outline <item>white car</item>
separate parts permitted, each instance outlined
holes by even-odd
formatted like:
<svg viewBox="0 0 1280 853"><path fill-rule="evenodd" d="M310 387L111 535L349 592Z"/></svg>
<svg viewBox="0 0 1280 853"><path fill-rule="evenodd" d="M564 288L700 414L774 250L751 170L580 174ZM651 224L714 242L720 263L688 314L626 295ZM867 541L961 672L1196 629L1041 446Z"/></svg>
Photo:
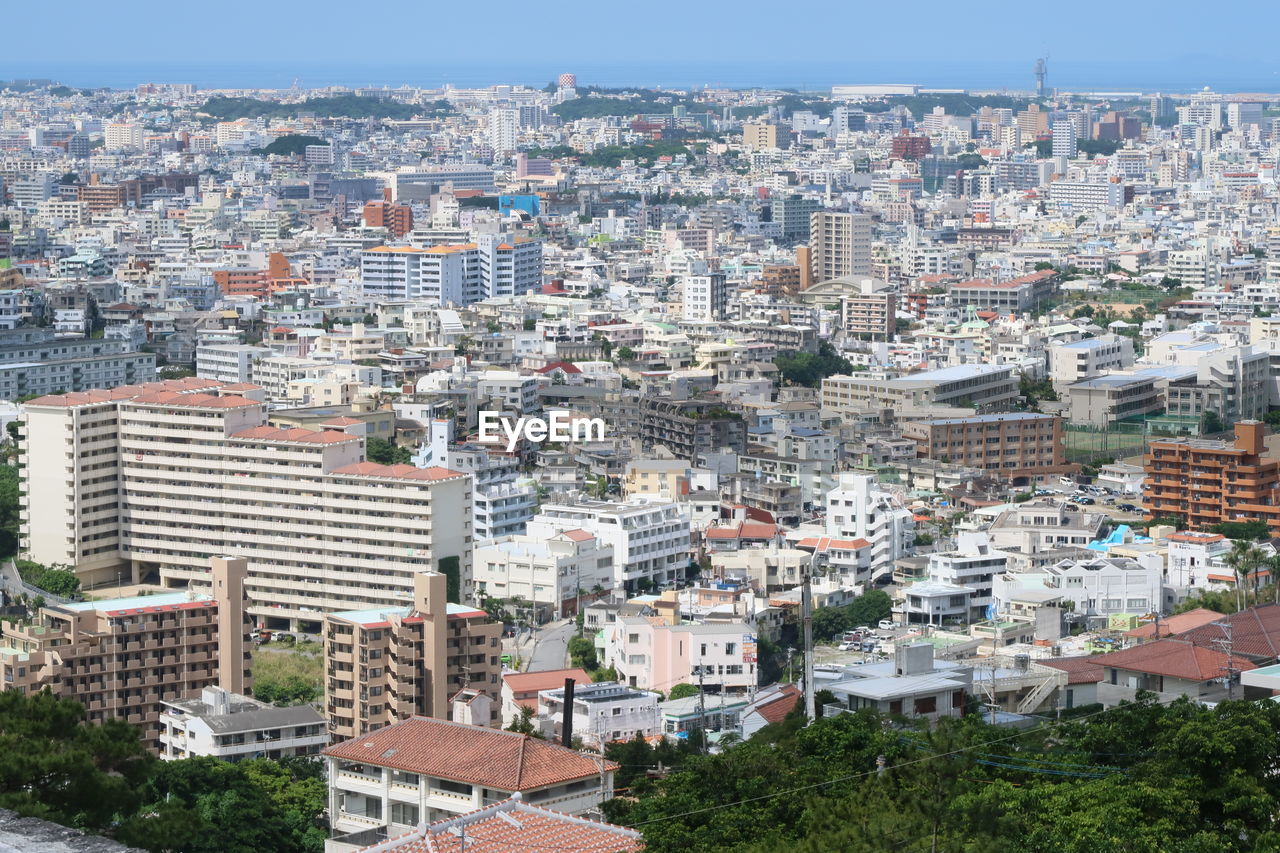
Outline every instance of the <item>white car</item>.
<svg viewBox="0 0 1280 853"><path fill-rule="evenodd" d="M861 649L861 641L847 641L841 643L838 647L838 651L856 651Z"/></svg>
<svg viewBox="0 0 1280 853"><path fill-rule="evenodd" d="M877 626L879 630L886 631L893 631L896 626L892 620L888 619L883 619L879 621Z"/></svg>

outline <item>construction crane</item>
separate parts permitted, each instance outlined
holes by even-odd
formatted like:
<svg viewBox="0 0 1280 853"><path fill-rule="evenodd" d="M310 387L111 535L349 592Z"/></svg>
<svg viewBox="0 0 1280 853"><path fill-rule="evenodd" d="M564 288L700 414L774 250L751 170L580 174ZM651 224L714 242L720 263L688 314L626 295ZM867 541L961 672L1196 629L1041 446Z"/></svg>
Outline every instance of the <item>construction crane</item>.
<svg viewBox="0 0 1280 853"><path fill-rule="evenodd" d="M1034 72L1036 80L1036 94L1038 98L1044 98L1047 94L1046 86L1047 68L1047 58L1040 58L1035 61Z"/></svg>

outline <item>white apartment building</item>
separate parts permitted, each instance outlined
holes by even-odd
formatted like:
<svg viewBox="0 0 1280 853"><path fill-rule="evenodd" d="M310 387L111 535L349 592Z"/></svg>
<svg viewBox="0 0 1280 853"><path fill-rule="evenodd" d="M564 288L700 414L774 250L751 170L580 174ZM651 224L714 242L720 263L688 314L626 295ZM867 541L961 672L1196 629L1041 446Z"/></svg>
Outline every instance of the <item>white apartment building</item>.
<svg viewBox="0 0 1280 853"><path fill-rule="evenodd" d="M212 380L193 378L40 398L25 404L23 454L44 463L23 468L22 548L32 561L73 565L86 585L126 579L177 588L208 581L209 559L230 547L249 562L250 612L267 628L317 624L323 612L408 605L415 575L456 559L459 578L468 572L472 550L470 477L446 469L380 465L365 461L364 438L340 432L268 427L266 404L228 391Z"/></svg>
<svg viewBox="0 0 1280 853"><path fill-rule="evenodd" d="M727 302L727 288L725 273L712 273L707 275L687 276L683 278L683 301L682 308L683 320L691 322L716 322L724 319Z"/></svg>
<svg viewBox="0 0 1280 853"><path fill-rule="evenodd" d="M608 743L632 739L638 734L646 739L662 733L658 693L631 688L612 682L600 682L575 686L571 715L573 736L582 738L585 747L602 750ZM561 737L566 700L564 686L539 692L537 715L546 722L549 736L557 740Z"/></svg>
<svg viewBox="0 0 1280 853"><path fill-rule="evenodd" d="M537 485L531 479L521 479L519 458L478 445L453 445L453 420L432 419L429 428L429 440L423 450L424 455L415 463L421 465L436 465L471 475L473 484L473 530L476 542L524 533L528 520L533 518L537 508Z"/></svg>
<svg viewBox="0 0 1280 853"><path fill-rule="evenodd" d="M1072 211L1089 212L1098 210L1120 208L1124 203L1124 185L1119 183L1074 181L1054 181L1047 186L1047 196L1050 206L1057 208L1068 208Z"/></svg>
<svg viewBox="0 0 1280 853"><path fill-rule="evenodd" d="M475 550L469 595L501 599L520 598L533 604L542 617L556 619L573 617L578 611L580 592L611 589L614 582L613 548L601 544L595 536L584 530L567 530L547 538L519 535L506 537L479 544Z"/></svg>
<svg viewBox="0 0 1280 853"><path fill-rule="evenodd" d="M488 118L488 138L490 147L500 156L515 151L520 127L520 110L511 108L498 108L491 111Z"/></svg>
<svg viewBox="0 0 1280 853"><path fill-rule="evenodd" d="M871 474L840 473L838 485L826 494L826 521L827 535L844 540L864 539L871 544L871 569L873 577L892 570L893 561L911 554L914 541L914 524L912 512L904 507L893 495L879 488Z"/></svg>
<svg viewBox="0 0 1280 853"><path fill-rule="evenodd" d="M911 605L914 593L924 600L930 600L933 596L926 594L932 589L936 592L944 586L961 587L967 590L963 595L964 604L957 615L967 624L989 618L989 610L994 604L993 590L994 576L1005 572L1008 564L1007 554L993 548L987 535L979 532L963 532L958 535L954 551L930 554L927 568L928 580L922 584L913 584L905 590L901 612L908 616L907 621L932 622L931 616L939 610L918 610Z"/></svg>
<svg viewBox="0 0 1280 853"><path fill-rule="evenodd" d="M527 415L539 410L538 385L538 377L530 375L522 375L514 371L487 370L478 374L477 385L477 393L480 401L492 401L500 406L501 411Z"/></svg>
<svg viewBox="0 0 1280 853"><path fill-rule="evenodd" d="M1162 583L1163 561L1158 554L1151 554L1148 559L1138 560L1126 558L1099 558L1075 561L1066 560L1045 568L1044 587L1062 593L1064 600L1074 603L1076 611L1090 615L1105 615L1119 614L1142 615L1163 610L1163 592Z"/></svg>
<svg viewBox="0 0 1280 853"><path fill-rule="evenodd" d="M104 125L104 146L107 151L141 149L144 144L144 130L141 125L130 122L112 122Z"/></svg>
<svg viewBox="0 0 1280 853"><path fill-rule="evenodd" d="M272 352L269 348L242 344L199 344L196 350L196 376L227 384L248 383L252 380L254 362L258 359L268 357Z"/></svg>
<svg viewBox="0 0 1280 853"><path fill-rule="evenodd" d="M689 523L674 502L641 498L635 498L624 502L612 502L588 500L577 503L547 503L528 525L527 532L530 537L548 539L560 532L580 529L594 535L601 546L612 548L614 569L611 586L633 592L641 589L668 585L683 577L689 563L690 533Z"/></svg>
<svg viewBox="0 0 1280 853"><path fill-rule="evenodd" d="M510 241L503 235L480 235L474 243L432 246L425 248L410 246L380 246L363 251L360 256L362 290L365 296L389 299L429 300L442 305L466 305L495 296L513 296L536 291L541 286L542 266L542 244L537 241Z"/></svg>
<svg viewBox="0 0 1280 853"><path fill-rule="evenodd" d="M278 707L216 687L206 687L198 698L161 701L160 726L161 759L168 760L196 757L213 757L232 762L246 759L317 755L330 741L325 717L310 705Z"/></svg>
<svg viewBox="0 0 1280 853"><path fill-rule="evenodd" d="M1131 366L1135 359L1132 339L1114 334L1074 341L1054 341L1048 348L1049 379L1056 384L1069 384Z"/></svg>

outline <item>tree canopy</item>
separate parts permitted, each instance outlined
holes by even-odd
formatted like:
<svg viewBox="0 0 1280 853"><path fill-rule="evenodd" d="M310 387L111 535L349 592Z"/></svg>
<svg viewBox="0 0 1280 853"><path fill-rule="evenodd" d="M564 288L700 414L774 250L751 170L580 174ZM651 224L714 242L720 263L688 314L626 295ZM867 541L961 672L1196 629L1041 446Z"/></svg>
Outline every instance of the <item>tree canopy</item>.
<svg viewBox="0 0 1280 853"><path fill-rule="evenodd" d="M608 818L642 830L649 853L676 851L774 851L876 853L887 850L948 853L996 850L1014 853L1120 851L1195 853L1273 849L1280 844L1280 777L1272 771L1280 759L1280 707L1275 703L1223 702L1211 709L1182 699L1163 707L1150 694L1139 694L1138 701L1104 711L1095 706L1075 712L1082 716L1021 731L988 725L978 714L943 721L930 731L865 710L822 719L805 728L798 712L716 755L687 755L664 780L633 783L628 798L606 803Z"/></svg>
<svg viewBox="0 0 1280 853"><path fill-rule="evenodd" d="M328 800L321 764L307 759L251 760L233 764L209 757L161 762L144 749L138 729L121 719L110 719L99 725L85 723L81 704L43 692L28 696L16 691L0 692L0 807L90 832L111 835L125 843L158 853L257 853L268 849L280 853L321 853L328 830L322 816Z"/></svg>
<svg viewBox="0 0 1280 853"><path fill-rule="evenodd" d="M831 375L852 373L854 368L851 363L840 355L830 343L822 341L817 354L807 353L784 354L776 357L775 362L784 381L789 384L810 387L817 387L823 378Z"/></svg>

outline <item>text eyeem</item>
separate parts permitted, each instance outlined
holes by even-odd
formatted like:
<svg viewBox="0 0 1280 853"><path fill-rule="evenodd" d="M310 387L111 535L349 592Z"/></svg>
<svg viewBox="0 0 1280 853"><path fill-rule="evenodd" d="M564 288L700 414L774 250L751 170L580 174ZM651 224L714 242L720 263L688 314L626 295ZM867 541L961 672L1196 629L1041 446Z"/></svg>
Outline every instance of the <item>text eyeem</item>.
<svg viewBox="0 0 1280 853"><path fill-rule="evenodd" d="M534 442L548 441L558 443L601 441L605 440L606 426L602 418L574 417L565 412L554 412L547 418L520 417L513 422L509 419L503 419L500 413L491 411L480 411L479 416L479 438L482 442L506 437L506 452L514 452L521 438Z"/></svg>

